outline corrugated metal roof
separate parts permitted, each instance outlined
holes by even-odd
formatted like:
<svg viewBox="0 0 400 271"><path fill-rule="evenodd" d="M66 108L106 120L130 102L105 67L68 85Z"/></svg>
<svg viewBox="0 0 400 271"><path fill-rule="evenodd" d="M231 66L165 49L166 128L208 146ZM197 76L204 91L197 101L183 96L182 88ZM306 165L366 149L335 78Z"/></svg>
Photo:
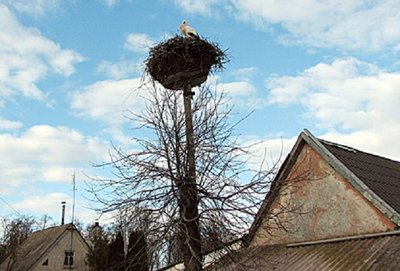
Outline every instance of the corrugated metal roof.
<svg viewBox="0 0 400 271"><path fill-rule="evenodd" d="M400 213L400 162L392 160L341 145L322 140L320 140L323 145L339 160L362 181L376 194L383 200L399 213Z"/></svg>
<svg viewBox="0 0 400 271"><path fill-rule="evenodd" d="M355 238L337 241L332 240L312 244L302 245L274 245L252 248L248 248L240 251L240 253L224 258L225 262L218 262L222 267L211 270L241 270L252 271L258 270L262 271L279 270L314 270L323 271L333 270L337 271L362 270L400 270L400 231L396 231L391 234L386 233L381 235L377 234L375 236Z"/></svg>

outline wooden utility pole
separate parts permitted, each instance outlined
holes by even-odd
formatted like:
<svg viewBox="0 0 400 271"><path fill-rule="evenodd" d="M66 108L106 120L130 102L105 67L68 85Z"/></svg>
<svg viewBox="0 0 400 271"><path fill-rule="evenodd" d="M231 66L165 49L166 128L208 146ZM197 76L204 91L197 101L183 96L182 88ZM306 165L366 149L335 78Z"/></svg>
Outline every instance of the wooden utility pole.
<svg viewBox="0 0 400 271"><path fill-rule="evenodd" d="M186 145L188 168L184 179L179 188L181 202L180 206L181 224L181 242L183 242L184 252L183 254L186 270L201 271L202 269L201 244L198 206L198 198L196 180L196 173L195 154L192 117L192 105L191 101L194 94L191 89L191 85L189 84L184 87L183 95L184 99L185 125L186 129Z"/></svg>
<svg viewBox="0 0 400 271"><path fill-rule="evenodd" d="M184 176L176 176L174 183L176 186L179 194L177 198L179 211L179 233L180 245L179 250L182 255L186 271L202 271L202 247L200 229L199 204L198 185L196 181L196 170L195 151L192 113L192 100L194 93L191 88L199 86L205 82L209 74L212 69L217 70L222 69L223 65L226 60L225 53L215 45L200 38L188 38L176 36L151 48L148 59L146 61L146 70L151 76L153 80L157 81L167 89L175 91L183 91L185 121L186 143L185 157L186 161Z"/></svg>

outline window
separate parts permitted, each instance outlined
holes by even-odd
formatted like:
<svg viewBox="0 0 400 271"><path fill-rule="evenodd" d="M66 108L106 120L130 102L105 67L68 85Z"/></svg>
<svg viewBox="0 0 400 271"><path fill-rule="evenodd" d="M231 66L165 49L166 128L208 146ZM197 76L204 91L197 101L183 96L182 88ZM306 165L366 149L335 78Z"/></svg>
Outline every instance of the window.
<svg viewBox="0 0 400 271"><path fill-rule="evenodd" d="M65 251L64 264L64 266L73 266L74 252L72 251Z"/></svg>

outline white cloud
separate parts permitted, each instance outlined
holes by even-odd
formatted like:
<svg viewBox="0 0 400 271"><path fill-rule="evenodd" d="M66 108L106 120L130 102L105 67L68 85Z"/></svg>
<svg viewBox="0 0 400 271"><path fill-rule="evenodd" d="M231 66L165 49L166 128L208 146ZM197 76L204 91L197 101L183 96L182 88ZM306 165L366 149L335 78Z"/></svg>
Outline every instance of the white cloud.
<svg viewBox="0 0 400 271"><path fill-rule="evenodd" d="M47 182L60 183L66 183L67 181L71 181L72 177L71 179L72 174L77 170L73 167L69 166L64 166L61 164L55 166L51 165L50 165L43 169L41 174L42 176L43 181Z"/></svg>
<svg viewBox="0 0 400 271"><path fill-rule="evenodd" d="M217 88L221 90L225 91L230 95L234 97L247 97L255 94L256 93L256 89L254 85L247 81L235 81L237 82L222 83L217 85Z"/></svg>
<svg viewBox="0 0 400 271"><path fill-rule="evenodd" d="M104 61L99 64L98 67L98 71L102 73L107 75L109 78L114 79L122 79L130 77L134 73L136 73L142 71L142 65L132 61L124 60L125 61L121 61L114 63L108 61Z"/></svg>
<svg viewBox="0 0 400 271"><path fill-rule="evenodd" d="M251 82L247 81L233 81L233 82L217 84L217 91L223 91L227 93L227 98L232 99L232 103L236 106L243 108L249 108L252 110L256 108L259 108L265 105L265 100L260 97L255 86Z"/></svg>
<svg viewBox="0 0 400 271"><path fill-rule="evenodd" d="M109 80L97 82L88 86L80 92L75 92L71 98L71 105L72 109L76 110L80 115L89 117L93 119L103 121L109 124L115 125L119 125L127 121L123 114L124 111L129 110L137 113L145 107L143 97L147 94L143 91L138 91L139 87L144 83L139 79L125 79L123 80Z"/></svg>
<svg viewBox="0 0 400 271"><path fill-rule="evenodd" d="M54 127L43 125L39 126L33 126L20 136L11 134L0 134L0 156L4 158L0 162L0 180L7 180L8 186L17 187L23 183L31 184L38 181L53 182L70 182L73 169L80 170L86 169L91 167L91 163L96 162L106 161L108 148L107 144L96 138L86 137L77 131L64 127Z"/></svg>
<svg viewBox="0 0 400 271"><path fill-rule="evenodd" d="M330 132L326 136L332 140L336 138L344 141L344 143L354 147L399 159L400 147L389 143L396 142L400 131L400 108L397 103L400 99L400 73L391 73L384 71L373 65L351 58L337 60L330 64L321 63L306 70L298 76L286 76L269 78L267 84L269 91L268 100L270 104L287 105L300 105L304 108L306 116L314 122L316 126Z"/></svg>
<svg viewBox="0 0 400 271"><path fill-rule="evenodd" d="M35 16L42 16L47 12L45 11L51 10L59 6L60 1L58 0L0 0L0 3L3 3L16 10L19 12Z"/></svg>
<svg viewBox="0 0 400 271"><path fill-rule="evenodd" d="M115 5L120 1L118 0L104 0L105 4L110 7L111 7Z"/></svg>
<svg viewBox="0 0 400 271"><path fill-rule="evenodd" d="M245 146L251 146L249 150L251 155L248 161L249 167L256 170L260 169L261 164L263 169L270 170L274 168L274 166L276 170L284 161L284 160L296 141L297 136L290 138L285 138L281 136L276 134L277 135L268 135L267 139L263 138L261 139L257 137L255 138L250 137L244 138L242 144Z"/></svg>
<svg viewBox="0 0 400 271"><path fill-rule="evenodd" d="M397 0L371 1L364 1L360 0L352 1L343 0L335 1L320 1L316 0L304 1L291 0L287 1L265 0L234 0L233 5L239 19L255 23L259 27L268 29L274 25L279 25L287 31L289 37L281 37L291 42L298 42L319 47L336 47L353 50L380 50L389 47L394 48L400 44L400 28L397 27L400 23L399 5Z"/></svg>
<svg viewBox="0 0 400 271"><path fill-rule="evenodd" d="M20 122L7 120L3 118L0 117L0 130L15 130L20 128L24 125Z"/></svg>
<svg viewBox="0 0 400 271"><path fill-rule="evenodd" d="M216 13L213 9L214 7L222 2L221 0L175 0L175 3L186 12L190 14L198 14L205 15L209 16Z"/></svg>
<svg viewBox="0 0 400 271"><path fill-rule="evenodd" d="M234 16L236 20L253 23L259 29L269 31L275 27L280 30L279 40L284 43L309 45L314 47L327 48L337 48L354 51L380 51L388 49L397 51L400 46L400 28L396 26L400 24L400 15L398 1L394 0L371 1L357 0L352 1L344 0L330 1L310 0L306 1L290 0L286 1L268 0L209 0L205 1L197 0L175 0L175 4L188 14L199 14L205 16L213 16L224 12Z"/></svg>
<svg viewBox="0 0 400 271"><path fill-rule="evenodd" d="M23 214L25 213L39 217L45 214L49 214L52 218L54 223L59 224L61 220L61 202L66 200L65 217L65 223L69 223L72 218L72 208L73 200L71 195L63 192L53 192L49 193L41 193L38 195L26 197L24 200L19 201L12 204L13 208L17 209ZM80 198L77 198L76 201L74 218L79 220L81 222L88 223L92 223L95 218L98 217L94 211L87 208L89 206L83 206Z"/></svg>
<svg viewBox="0 0 400 271"><path fill-rule="evenodd" d="M265 105L265 98L261 97L260 96L257 89L254 85L251 80L252 75L251 73L255 71L255 68L250 67L248 68L239 69L232 72L235 77L233 81L221 83L218 76L211 76L207 79L206 84L212 88L216 88L220 92L224 91L227 95L227 97L235 106L243 108L249 108L252 110L261 107Z"/></svg>
<svg viewBox="0 0 400 271"><path fill-rule="evenodd" d="M0 59L2 59L0 66L0 99L4 99L16 94L21 94L26 97L41 100L46 99L46 94L38 88L37 83L51 73L56 73L67 76L74 72L74 64L83 60L79 54L71 50L67 50L61 49L60 45L46 38L36 29L23 26L6 6L0 4Z"/></svg>
<svg viewBox="0 0 400 271"><path fill-rule="evenodd" d="M135 53L144 53L148 52L149 48L155 43L152 38L150 38L147 34L141 33L130 33L127 37L124 46L124 48L131 51Z"/></svg>
<svg viewBox="0 0 400 271"><path fill-rule="evenodd" d="M61 209L61 201L71 201L71 196L64 193L49 193L49 194L33 196L25 199L25 200L13 204L13 207L19 210L23 210L23 212L35 213L39 212L46 213L60 213ZM53 219L58 220L58 217Z"/></svg>
<svg viewBox="0 0 400 271"><path fill-rule="evenodd" d="M241 68L236 70L232 72L236 79L237 78L239 80L249 81L253 76L253 75L257 73L257 68L255 67L244 67L246 68Z"/></svg>

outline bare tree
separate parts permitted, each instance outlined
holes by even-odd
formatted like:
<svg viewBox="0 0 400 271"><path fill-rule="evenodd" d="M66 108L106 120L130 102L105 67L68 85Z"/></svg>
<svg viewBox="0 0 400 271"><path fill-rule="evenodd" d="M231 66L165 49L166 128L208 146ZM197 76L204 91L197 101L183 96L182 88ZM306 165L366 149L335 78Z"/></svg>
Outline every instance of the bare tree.
<svg viewBox="0 0 400 271"><path fill-rule="evenodd" d="M0 264L4 260L10 255L12 259L19 246L35 229L35 225L39 224L34 217L27 215L20 215L18 218L12 219L6 217L2 218L1 224L2 223L1 227L3 232L2 237L0 241L2 244L0 255L1 253Z"/></svg>
<svg viewBox="0 0 400 271"><path fill-rule="evenodd" d="M38 230L43 230L49 227L52 227L56 225L52 217L47 214L43 214L37 221L37 226Z"/></svg>
<svg viewBox="0 0 400 271"><path fill-rule="evenodd" d="M111 162L101 166L112 166L115 170L115 179L95 179L89 184L90 190L98 201L103 204L99 211L106 212L127 208L139 210L146 219L145 233L153 269L170 263L171 260L183 260L187 269L189 260L196 262L198 270L202 270L204 247L211 249L231 242L246 233L263 198L268 190L272 174L276 168L266 169L263 163L255 170L247 165L250 150L239 143L239 137L235 132L235 127L244 119L231 123L230 118L232 111L224 93L218 94L207 87L202 87L197 91L193 101L193 141L195 157L195 182L193 187L188 181L190 171L187 150L188 141L186 132L183 98L180 92L168 91L157 89L154 85L146 90L151 93L147 101L147 110L141 114L132 114L132 120L140 124L138 128L150 132L148 137L133 139L138 149L131 151L124 151L116 146L111 153ZM177 249L176 254L170 251L171 244L175 244ZM198 238L193 231L199 233Z"/></svg>

